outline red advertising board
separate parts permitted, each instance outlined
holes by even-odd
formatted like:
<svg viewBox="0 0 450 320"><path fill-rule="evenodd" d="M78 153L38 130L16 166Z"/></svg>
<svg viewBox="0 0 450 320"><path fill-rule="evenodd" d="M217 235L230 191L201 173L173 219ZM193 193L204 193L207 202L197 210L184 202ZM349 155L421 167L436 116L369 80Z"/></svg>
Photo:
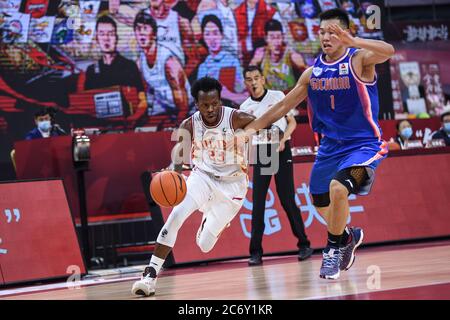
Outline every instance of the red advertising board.
<svg viewBox="0 0 450 320"><path fill-rule="evenodd" d="M146 170L157 170L166 167L170 164L170 155L174 142L170 140L172 132L161 132L110 134L91 136L91 153L90 170L86 172L86 190L89 195L87 205L89 217L96 216L144 212L148 209L141 187L140 176ZM15 142L17 173L17 179L53 178L58 177L63 178L71 208L75 217L79 217L76 177L71 154L71 136L49 138ZM439 117L429 119L415 119L411 120L414 132L413 139L426 140L430 138L433 132L441 126ZM292 137L291 146L315 146L315 139L308 124L299 124L294 132ZM379 122L383 132L383 139L388 140L396 135L396 120L385 120Z"/></svg>
<svg viewBox="0 0 450 320"><path fill-rule="evenodd" d="M71 276L75 272L82 274L86 273L85 267L62 181L58 180L50 180L46 181L39 181L0 183L0 269L2 278L0 284L6 284Z"/></svg>
<svg viewBox="0 0 450 320"><path fill-rule="evenodd" d="M376 173L376 180L370 196L351 196L349 224L363 227L365 232L365 244L408 239L414 239L450 235L450 198L448 194L450 187L450 154L434 154L436 155L395 157L388 158L382 162ZM249 187L245 204L228 228L222 233L221 237L212 251L206 254L202 253L195 243L195 236L203 215L198 212L194 213L181 228L173 252L176 263L247 256L251 229L251 219L252 193ZM287 218L276 194L273 178L266 201L265 222L265 235L263 239L264 253L278 253L296 250L296 240L292 234ZM308 191L310 174L312 163L295 163L296 202L301 209L308 236L314 248L324 247L326 240L326 231L324 222L314 208ZM163 208L163 215L166 220L171 209Z"/></svg>

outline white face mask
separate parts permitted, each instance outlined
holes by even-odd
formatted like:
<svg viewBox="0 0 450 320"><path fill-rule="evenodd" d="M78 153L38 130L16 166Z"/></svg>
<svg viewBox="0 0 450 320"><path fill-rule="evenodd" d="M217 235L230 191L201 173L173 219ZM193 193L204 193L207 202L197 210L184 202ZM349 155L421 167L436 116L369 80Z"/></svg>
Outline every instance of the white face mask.
<svg viewBox="0 0 450 320"><path fill-rule="evenodd" d="M50 130L51 126L51 122L48 120L44 120L46 121L39 121L38 123L38 127L41 131L46 132L48 132Z"/></svg>
<svg viewBox="0 0 450 320"><path fill-rule="evenodd" d="M445 124L444 122L444 130L448 133L450 133L450 122L446 122Z"/></svg>
<svg viewBox="0 0 450 320"><path fill-rule="evenodd" d="M413 132L412 128L410 127L406 127L401 130L401 134L404 138L408 139L412 136Z"/></svg>

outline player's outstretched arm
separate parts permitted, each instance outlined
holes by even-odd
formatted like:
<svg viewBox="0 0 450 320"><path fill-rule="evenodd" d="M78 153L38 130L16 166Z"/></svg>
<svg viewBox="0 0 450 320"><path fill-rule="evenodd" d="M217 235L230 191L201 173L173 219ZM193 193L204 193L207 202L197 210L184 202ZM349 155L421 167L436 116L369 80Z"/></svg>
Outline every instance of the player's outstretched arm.
<svg viewBox="0 0 450 320"><path fill-rule="evenodd" d="M260 117L247 124L244 129L247 131L254 132L267 127L281 118L287 114L291 109L295 107L304 100L307 96L307 91L311 74L312 72L312 67L310 67L302 74L297 83L295 87L287 94L285 98L273 106L268 110Z"/></svg>

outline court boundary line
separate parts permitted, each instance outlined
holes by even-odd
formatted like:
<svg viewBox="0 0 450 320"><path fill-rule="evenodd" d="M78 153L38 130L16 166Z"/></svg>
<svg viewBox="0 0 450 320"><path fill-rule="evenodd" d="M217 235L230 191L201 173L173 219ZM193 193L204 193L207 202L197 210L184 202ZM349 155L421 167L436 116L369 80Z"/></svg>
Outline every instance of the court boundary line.
<svg viewBox="0 0 450 320"><path fill-rule="evenodd" d="M132 276L120 278L106 279L102 276L89 279L83 279L76 283L72 282L60 282L52 284L48 284L31 287L26 287L0 290L0 300L3 298L17 296L35 294L49 292L59 290L75 290L87 287L124 282L139 279L140 276L136 275ZM368 250L364 253L377 252L389 252L403 249L399 247L405 246L412 250L429 247L430 242L426 243L414 243L386 246L385 250L380 247L366 247ZM219 265L215 265L213 270L207 270L206 266L202 266L201 270L184 270L186 271L178 274L176 268L167 270L168 272L172 271L174 274L162 274L160 278L200 273L218 271ZM403 287L391 289L366 291L361 293L371 293L402 289L445 284L450 282L437 282ZM337 295L332 295L328 296L315 296L306 298L302 298L299 300L315 300L355 295L357 294ZM274 256L271 260L272 264L286 263L281 260L283 260L296 257L294 256L285 255L280 257L279 262ZM447 240L430 245L433 246L450 246ZM242 262L236 261L237 262L227 261L229 266L234 263L238 264L242 264ZM230 268L222 268L227 269L243 268L237 265ZM311 258L320 258L319 255ZM245 264L245 268L249 268L250 267ZM337 280L335 283L339 283Z"/></svg>

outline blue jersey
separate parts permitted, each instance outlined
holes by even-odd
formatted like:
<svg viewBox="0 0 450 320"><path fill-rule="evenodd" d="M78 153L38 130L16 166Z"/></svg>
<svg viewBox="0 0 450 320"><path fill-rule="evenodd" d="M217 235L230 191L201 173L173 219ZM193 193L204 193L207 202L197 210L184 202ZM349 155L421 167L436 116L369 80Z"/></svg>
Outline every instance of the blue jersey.
<svg viewBox="0 0 450 320"><path fill-rule="evenodd" d="M379 103L376 79L372 82L365 82L358 78L351 66L352 56L357 49L353 48L348 48L344 56L334 62L326 63L323 53L316 59L310 79L308 89L308 112L312 130L334 140L373 139L381 140L381 130L378 123Z"/></svg>

